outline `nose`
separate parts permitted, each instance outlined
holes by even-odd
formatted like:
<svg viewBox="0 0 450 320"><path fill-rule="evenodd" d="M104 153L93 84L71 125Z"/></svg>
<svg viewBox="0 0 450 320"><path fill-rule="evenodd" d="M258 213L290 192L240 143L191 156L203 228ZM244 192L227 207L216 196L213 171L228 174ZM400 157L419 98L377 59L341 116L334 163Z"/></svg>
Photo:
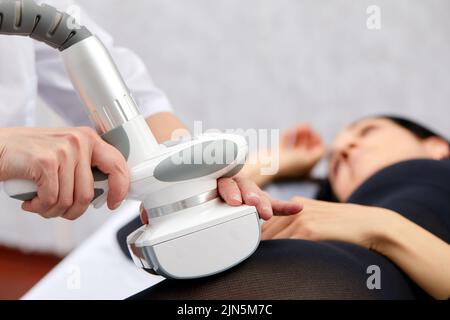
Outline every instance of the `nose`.
<svg viewBox="0 0 450 320"><path fill-rule="evenodd" d="M335 141L331 148L330 153L331 158L341 159L344 160L348 159L351 154L353 150L359 148L361 141L359 141L359 137L352 132L342 132Z"/></svg>
<svg viewBox="0 0 450 320"><path fill-rule="evenodd" d="M353 150L355 149L357 145L355 141L354 143L353 141L345 145L345 146L341 152L342 156L346 158L347 158L352 151Z"/></svg>

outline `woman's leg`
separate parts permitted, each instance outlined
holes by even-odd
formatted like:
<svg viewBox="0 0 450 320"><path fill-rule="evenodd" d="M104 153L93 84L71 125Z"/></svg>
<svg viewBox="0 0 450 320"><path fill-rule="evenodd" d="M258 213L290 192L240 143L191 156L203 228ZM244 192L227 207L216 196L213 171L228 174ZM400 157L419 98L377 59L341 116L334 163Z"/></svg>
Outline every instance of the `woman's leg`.
<svg viewBox="0 0 450 320"><path fill-rule="evenodd" d="M209 277L191 280L166 280L130 298L133 299L412 299L427 296L416 286L394 265L384 257L364 248L350 244L334 242L315 242L299 240L273 240L261 242L259 248L249 259L228 271ZM366 282L372 273L367 273L367 268L373 264L380 268L381 289L369 289Z"/></svg>

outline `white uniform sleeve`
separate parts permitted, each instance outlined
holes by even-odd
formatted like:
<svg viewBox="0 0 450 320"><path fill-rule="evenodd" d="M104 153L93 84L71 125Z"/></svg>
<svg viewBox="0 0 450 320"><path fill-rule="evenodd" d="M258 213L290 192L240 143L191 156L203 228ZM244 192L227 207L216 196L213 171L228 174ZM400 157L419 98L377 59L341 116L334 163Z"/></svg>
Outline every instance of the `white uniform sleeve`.
<svg viewBox="0 0 450 320"><path fill-rule="evenodd" d="M58 50L39 42L35 42L36 69L38 80L38 91L40 96L46 103L69 123L74 126L91 125L86 112L77 94L74 90L67 74L60 56ZM111 54L118 68L137 103L144 117L163 111L172 111L170 104L164 93L155 87L147 69L142 60L134 53L129 49L115 46L112 37L105 31L98 26L85 12L81 12L80 17L82 17L80 23L86 26L90 31L101 39ZM74 2L70 0L46 0L45 2L56 7L58 10L66 11L69 6L74 5Z"/></svg>

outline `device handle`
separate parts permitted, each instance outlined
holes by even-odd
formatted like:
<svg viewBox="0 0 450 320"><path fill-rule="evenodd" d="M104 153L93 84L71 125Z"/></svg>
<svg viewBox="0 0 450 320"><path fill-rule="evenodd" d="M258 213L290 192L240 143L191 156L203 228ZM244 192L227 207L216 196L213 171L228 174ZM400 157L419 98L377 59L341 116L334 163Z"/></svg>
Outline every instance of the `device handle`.
<svg viewBox="0 0 450 320"><path fill-rule="evenodd" d="M21 179L12 179L4 182L4 189L6 193L11 198L23 201L31 200L37 196L37 187L35 182L31 180ZM94 197L91 203L95 208L101 207L106 201L108 190L108 176L96 168L92 168L92 172L94 180Z"/></svg>

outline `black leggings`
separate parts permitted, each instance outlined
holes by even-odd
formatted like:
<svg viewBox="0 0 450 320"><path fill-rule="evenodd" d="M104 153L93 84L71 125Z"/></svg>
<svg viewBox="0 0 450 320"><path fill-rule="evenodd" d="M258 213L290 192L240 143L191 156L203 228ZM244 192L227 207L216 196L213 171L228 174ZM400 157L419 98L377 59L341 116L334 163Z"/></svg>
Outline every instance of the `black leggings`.
<svg viewBox="0 0 450 320"><path fill-rule="evenodd" d="M225 272L205 278L190 280L166 280L137 294L129 299L408 299L427 298L428 296L419 288L398 268L386 258L376 253L355 245L337 242L316 242L300 240L272 240L262 242L256 252L247 260L235 267ZM377 265L380 269L381 289L367 289L367 279L372 275L367 273L367 268L371 265Z"/></svg>

